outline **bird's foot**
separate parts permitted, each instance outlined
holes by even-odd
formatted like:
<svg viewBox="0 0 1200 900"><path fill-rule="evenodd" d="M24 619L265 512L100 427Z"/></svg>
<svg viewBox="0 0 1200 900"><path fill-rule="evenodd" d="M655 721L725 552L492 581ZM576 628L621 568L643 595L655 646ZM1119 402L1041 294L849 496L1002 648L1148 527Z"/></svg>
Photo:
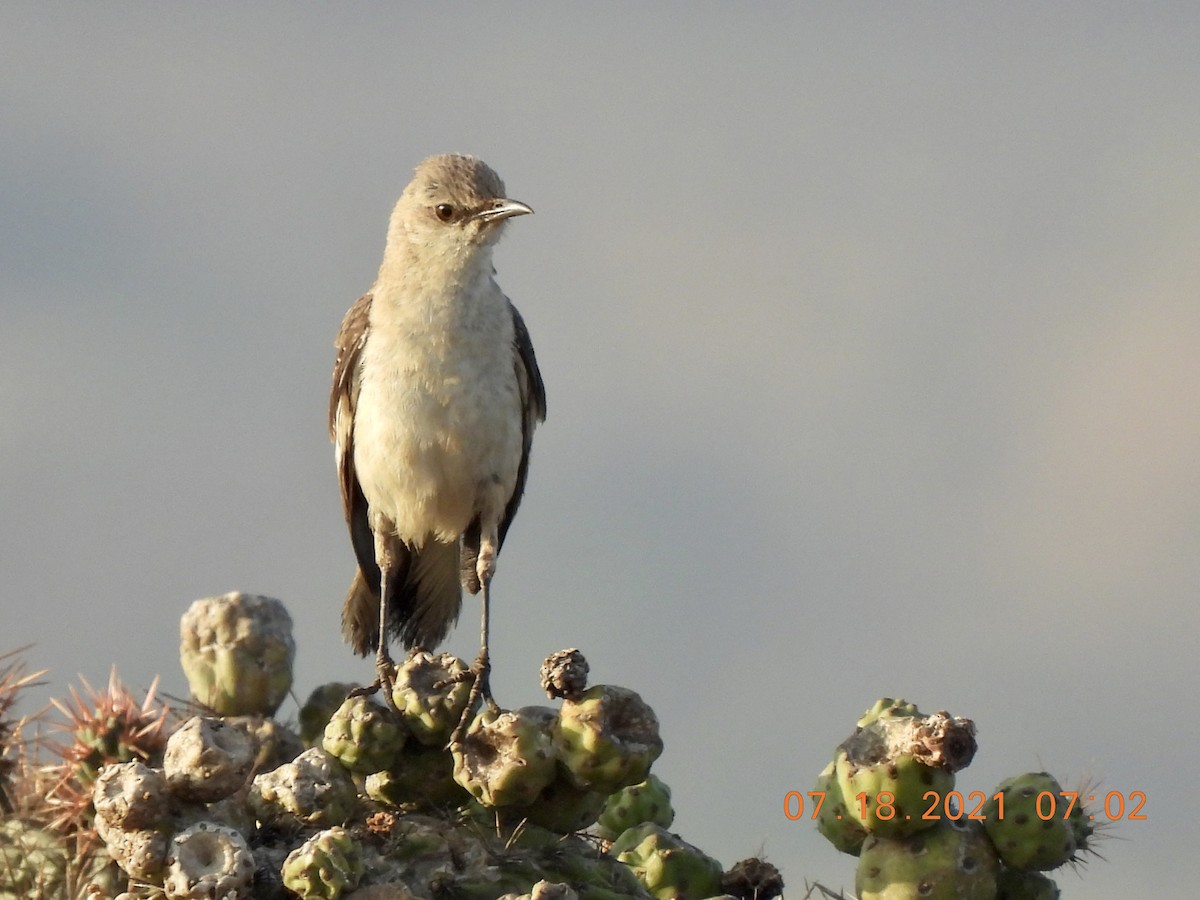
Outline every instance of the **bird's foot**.
<svg viewBox="0 0 1200 900"><path fill-rule="evenodd" d="M489 654L482 652L468 670L461 675L459 680L472 679L472 686L459 721L451 737L450 744L451 749L460 746L474 715L474 710L482 699L490 712L497 714L502 710L492 696L490 685L490 674L491 668Z"/></svg>
<svg viewBox="0 0 1200 900"><path fill-rule="evenodd" d="M393 695L396 676L396 666L387 651L382 651L376 657L376 679L369 685L362 687L356 688L349 693L348 697L371 696L378 692L382 691L386 704L394 710L397 710Z"/></svg>

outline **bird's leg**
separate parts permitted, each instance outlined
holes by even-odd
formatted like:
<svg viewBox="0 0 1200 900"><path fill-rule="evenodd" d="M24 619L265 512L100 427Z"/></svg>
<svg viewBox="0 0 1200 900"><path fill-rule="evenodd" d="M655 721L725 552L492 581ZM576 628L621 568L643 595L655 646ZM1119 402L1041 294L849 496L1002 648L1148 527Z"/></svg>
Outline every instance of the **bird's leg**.
<svg viewBox="0 0 1200 900"><path fill-rule="evenodd" d="M490 619L490 586L495 569L498 539L495 526L486 530L481 540L476 570L480 581L482 613L481 624L481 647L479 655L469 670L473 677L472 686L461 718L451 738L450 746L455 747L461 743L474 712L475 707L482 698L492 712L499 712L500 708L492 696L490 685L489 627Z"/></svg>
<svg viewBox="0 0 1200 900"><path fill-rule="evenodd" d="M388 650L389 599L392 579L398 575L397 567L398 563L393 544L396 539L386 528L375 525L376 558L380 569L380 587L378 633L376 660L376 679L371 685L352 693L352 695L369 695L382 690L386 704L394 709L395 703L392 694L395 678L396 668Z"/></svg>

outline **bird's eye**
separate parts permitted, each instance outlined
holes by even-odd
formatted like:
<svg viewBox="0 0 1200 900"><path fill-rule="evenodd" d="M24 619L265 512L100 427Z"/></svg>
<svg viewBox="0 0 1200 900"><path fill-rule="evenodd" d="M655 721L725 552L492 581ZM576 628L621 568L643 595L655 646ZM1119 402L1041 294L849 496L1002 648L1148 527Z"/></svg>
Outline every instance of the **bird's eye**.
<svg viewBox="0 0 1200 900"><path fill-rule="evenodd" d="M438 218L443 222L449 222L455 217L455 210L453 206L449 204L443 203L435 206L435 212Z"/></svg>

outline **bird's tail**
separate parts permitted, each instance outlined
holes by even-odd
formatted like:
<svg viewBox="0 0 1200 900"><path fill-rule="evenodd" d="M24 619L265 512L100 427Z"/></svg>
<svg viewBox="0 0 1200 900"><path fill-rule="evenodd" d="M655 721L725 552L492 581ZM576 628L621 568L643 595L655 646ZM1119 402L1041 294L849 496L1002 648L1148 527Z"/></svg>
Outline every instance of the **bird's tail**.
<svg viewBox="0 0 1200 900"><path fill-rule="evenodd" d="M445 543L430 539L418 551L402 546L393 585L389 585L388 638L399 637L406 648L419 646L430 650L442 642L457 620L461 604L459 547L458 542ZM379 613L380 597L378 580L369 578L360 568L355 574L344 601L342 619L343 635L357 653L364 656L377 649L379 641Z"/></svg>

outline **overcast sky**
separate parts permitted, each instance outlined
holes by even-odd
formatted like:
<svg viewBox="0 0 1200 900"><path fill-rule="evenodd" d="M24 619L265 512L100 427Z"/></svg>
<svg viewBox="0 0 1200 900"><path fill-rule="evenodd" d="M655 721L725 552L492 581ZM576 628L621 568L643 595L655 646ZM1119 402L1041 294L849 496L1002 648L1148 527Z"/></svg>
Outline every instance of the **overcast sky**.
<svg viewBox="0 0 1200 900"><path fill-rule="evenodd" d="M547 387L550 417L535 439L528 493L497 567L493 639L496 696L508 707L538 702L537 665L556 648L580 646L596 680L635 688L660 714L667 749L656 769L673 788L677 830L728 865L763 850L801 897L804 879L853 886L853 861L783 814L784 793L808 788L863 709L884 694L976 719L981 749L959 788L989 791L1005 776L1046 767L1069 785L1096 775L1105 790L1146 793L1149 821L1120 823L1101 860L1060 878L1065 898L1173 897L1194 880L1200 543L1200 7L1186 3L804 4L164 4L7 2L0 17L0 649L35 641L28 658L61 694L79 673L100 683L114 661L129 684L187 693L177 660L178 618L193 599L238 588L282 598L296 620L298 695L327 680L370 679L371 668L340 641L339 606L353 569L325 426L333 338L344 310L376 277L389 211L420 158L448 150L481 155L537 214L514 221L496 252L499 279L529 325ZM449 648L470 657L477 646L478 604L469 599Z"/></svg>

